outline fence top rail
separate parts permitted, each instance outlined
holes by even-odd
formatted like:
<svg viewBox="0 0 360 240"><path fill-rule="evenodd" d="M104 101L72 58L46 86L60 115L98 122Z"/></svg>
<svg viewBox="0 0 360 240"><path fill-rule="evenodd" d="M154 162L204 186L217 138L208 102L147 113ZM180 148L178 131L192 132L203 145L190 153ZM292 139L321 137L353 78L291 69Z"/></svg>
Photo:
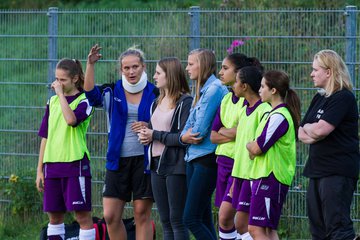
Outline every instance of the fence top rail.
<svg viewBox="0 0 360 240"><path fill-rule="evenodd" d="M247 10L235 9L203 9L199 8L179 9L163 9L165 10L147 9L142 10L140 9L133 9L115 10L111 9L107 10L105 9L101 10L77 9L76 10L66 9L50 8L47 10L28 10L24 9L12 10L0 9L0 14L19 14L17 13L26 14L36 14L41 13L46 14L50 11L59 14L67 14L71 13L84 14L90 14L88 13L97 14L110 14L108 13L117 14L136 13L140 14L147 13L188 13L192 10L201 13L343 13L348 9L284 9L265 9L261 10L251 9ZM356 9L350 9L350 11L356 12L360 12L360 10Z"/></svg>
<svg viewBox="0 0 360 240"><path fill-rule="evenodd" d="M258 10L252 10L230 9L208 9L194 8L193 10L200 13L280 13L278 12L285 13L301 13L305 12L314 13L330 13L328 12L337 13L343 13L345 9L288 9L280 9ZM188 13L192 9L187 9L165 10L141 10L137 9L125 10L69 10L63 9L58 11L58 13L96 13L101 13L99 14L108 13ZM356 11L360 11L360 10L353 10Z"/></svg>
<svg viewBox="0 0 360 240"><path fill-rule="evenodd" d="M240 36L232 35L227 36L225 35L63 35L57 34L53 35L49 34L40 34L36 35L32 34L0 34L1 37L6 38L25 38L23 37L32 38L50 38L48 37L57 38L146 38L189 38L193 37L200 38L247 38L251 39L252 38L257 39L255 38L278 39L359 39L360 35L358 36L314 36L316 35L310 36L301 36L279 35L259 35L255 36L251 35L244 35Z"/></svg>
<svg viewBox="0 0 360 240"><path fill-rule="evenodd" d="M38 10L24 9L20 9L12 10L14 9L9 10L5 9L0 9L0 14L40 14L38 13L43 14L47 14L48 12L48 10Z"/></svg>

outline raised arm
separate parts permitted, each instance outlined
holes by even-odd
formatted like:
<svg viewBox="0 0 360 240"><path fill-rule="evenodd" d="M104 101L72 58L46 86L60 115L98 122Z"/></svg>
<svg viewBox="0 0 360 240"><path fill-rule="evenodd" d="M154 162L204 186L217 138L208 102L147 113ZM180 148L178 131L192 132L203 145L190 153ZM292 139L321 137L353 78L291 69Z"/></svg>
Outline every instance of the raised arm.
<svg viewBox="0 0 360 240"><path fill-rule="evenodd" d="M95 75L95 71L94 67L95 63L103 56L99 53L101 49L96 43L91 49L88 55L87 63L86 67L84 83L84 90L86 91L90 91L94 88L95 84L94 75Z"/></svg>

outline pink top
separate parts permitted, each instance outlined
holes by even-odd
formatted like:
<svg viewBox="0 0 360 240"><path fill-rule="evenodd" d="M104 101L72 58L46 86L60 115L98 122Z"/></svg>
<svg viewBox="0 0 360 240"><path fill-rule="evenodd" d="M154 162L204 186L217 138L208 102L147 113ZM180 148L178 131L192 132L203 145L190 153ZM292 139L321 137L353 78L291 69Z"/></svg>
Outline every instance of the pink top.
<svg viewBox="0 0 360 240"><path fill-rule="evenodd" d="M174 112L175 109L166 109L165 111L158 106L157 106L154 112L151 117L151 122L153 130L169 132L171 128L171 122ZM153 141L152 150L152 156L155 157L161 156L162 153L165 147L166 146L162 143L156 140Z"/></svg>

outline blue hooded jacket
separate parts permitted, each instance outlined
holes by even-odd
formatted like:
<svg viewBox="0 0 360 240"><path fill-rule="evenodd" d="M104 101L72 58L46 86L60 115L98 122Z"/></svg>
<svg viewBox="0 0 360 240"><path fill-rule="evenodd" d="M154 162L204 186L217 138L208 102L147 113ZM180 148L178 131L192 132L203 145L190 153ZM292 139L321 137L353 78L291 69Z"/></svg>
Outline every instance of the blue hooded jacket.
<svg viewBox="0 0 360 240"><path fill-rule="evenodd" d="M100 107L104 107L107 114L108 122L108 146L106 166L107 170L118 170L120 157L121 146L124 140L125 135L125 131L128 115L127 103L123 86L122 85L122 80L119 80L115 83L109 84L105 84L101 86L95 86L90 92L85 92L91 106ZM150 122L150 112L151 104L158 94L158 90L152 83L148 82L143 91L142 97L138 109L138 121ZM149 146L144 146L144 173L150 173L149 159L146 153Z"/></svg>

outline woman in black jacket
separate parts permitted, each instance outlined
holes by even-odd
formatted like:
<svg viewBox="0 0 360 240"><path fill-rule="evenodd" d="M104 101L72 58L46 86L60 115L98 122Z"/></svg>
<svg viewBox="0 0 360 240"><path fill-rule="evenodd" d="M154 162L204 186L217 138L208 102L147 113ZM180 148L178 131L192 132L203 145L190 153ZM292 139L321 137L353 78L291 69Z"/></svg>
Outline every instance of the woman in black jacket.
<svg viewBox="0 0 360 240"><path fill-rule="evenodd" d="M186 167L184 159L185 153L185 146L180 143L179 138L188 117L192 102L192 98L189 94L190 90L186 80L184 71L178 58L164 58L159 61L156 67L154 78L156 85L160 91L160 96L153 102L151 120L148 128L143 128L139 134L139 139L142 144L150 144L149 152L151 159L151 179L154 198L158 208L163 229L163 239L189 239L188 232L183 223L183 211L185 204L187 188L186 185Z"/></svg>

